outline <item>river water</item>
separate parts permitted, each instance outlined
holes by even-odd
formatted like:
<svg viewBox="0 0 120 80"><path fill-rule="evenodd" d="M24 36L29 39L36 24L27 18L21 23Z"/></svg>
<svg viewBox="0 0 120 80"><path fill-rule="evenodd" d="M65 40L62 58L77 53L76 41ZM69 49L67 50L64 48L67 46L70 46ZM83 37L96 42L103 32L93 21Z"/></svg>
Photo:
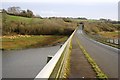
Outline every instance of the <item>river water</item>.
<svg viewBox="0 0 120 80"><path fill-rule="evenodd" d="M2 54L2 71L3 69L2 74L3 78L32 78L36 77L36 76L46 64L47 62L47 57L48 55L52 55L52 56L57 52L60 47L59 44L58 46L46 47L42 48L28 49L24 50L8 51L3 51Z"/></svg>

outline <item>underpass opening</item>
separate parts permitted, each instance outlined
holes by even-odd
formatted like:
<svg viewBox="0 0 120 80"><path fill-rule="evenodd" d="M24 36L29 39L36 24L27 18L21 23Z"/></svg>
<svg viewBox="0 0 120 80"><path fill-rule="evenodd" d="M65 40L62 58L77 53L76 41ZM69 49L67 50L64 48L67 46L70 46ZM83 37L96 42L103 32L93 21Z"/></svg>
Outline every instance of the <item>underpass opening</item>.
<svg viewBox="0 0 120 80"><path fill-rule="evenodd" d="M80 29L83 30L84 30L84 23L82 22L80 22Z"/></svg>

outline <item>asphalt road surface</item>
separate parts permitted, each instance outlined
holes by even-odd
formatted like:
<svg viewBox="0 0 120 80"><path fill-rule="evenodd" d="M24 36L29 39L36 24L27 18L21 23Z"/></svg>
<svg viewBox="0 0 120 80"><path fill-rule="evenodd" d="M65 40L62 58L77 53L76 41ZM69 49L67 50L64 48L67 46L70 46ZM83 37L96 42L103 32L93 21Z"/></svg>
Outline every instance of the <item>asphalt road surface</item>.
<svg viewBox="0 0 120 80"><path fill-rule="evenodd" d="M95 41L89 38L85 35L83 33L81 29L79 27L75 34L76 37L77 35L77 39L78 38L80 42L83 46L93 59L99 66L104 73L107 74L108 77L111 78L118 78L118 56L119 52L118 54L118 49L111 47Z"/></svg>

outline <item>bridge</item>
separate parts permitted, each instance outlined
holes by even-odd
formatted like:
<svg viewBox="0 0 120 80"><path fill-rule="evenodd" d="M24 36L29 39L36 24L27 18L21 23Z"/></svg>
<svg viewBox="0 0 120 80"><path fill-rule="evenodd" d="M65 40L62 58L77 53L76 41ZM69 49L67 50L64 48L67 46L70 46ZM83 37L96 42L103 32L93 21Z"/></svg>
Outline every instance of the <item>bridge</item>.
<svg viewBox="0 0 120 80"><path fill-rule="evenodd" d="M119 49L112 47L96 41L90 38L86 35L84 33L82 29L84 28L82 24L79 25L81 26L77 28L72 34L69 38L62 46L49 62L46 65L38 74L35 78L35 80L37 80L39 78L45 78L46 80L49 79L53 78L57 79L62 78L118 78L118 53Z"/></svg>

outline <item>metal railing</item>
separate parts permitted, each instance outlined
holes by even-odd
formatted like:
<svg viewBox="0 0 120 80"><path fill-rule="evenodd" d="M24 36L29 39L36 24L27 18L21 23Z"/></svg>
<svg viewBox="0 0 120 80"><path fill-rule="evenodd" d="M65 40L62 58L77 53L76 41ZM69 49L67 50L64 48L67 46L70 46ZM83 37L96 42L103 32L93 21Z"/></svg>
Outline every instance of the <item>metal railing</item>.
<svg viewBox="0 0 120 80"><path fill-rule="evenodd" d="M96 35L88 34L84 32L85 35L92 38L93 39L99 42L112 46L118 48L120 48L119 46L120 40L120 38L108 38L100 35Z"/></svg>
<svg viewBox="0 0 120 80"><path fill-rule="evenodd" d="M75 30L65 43L63 45L53 57L46 65L38 74L35 78L34 80L36 80L42 78L43 78L47 80L53 78L55 79L64 78L65 74L65 72L66 62L69 56L67 55L69 55L69 51L71 40L76 30Z"/></svg>

